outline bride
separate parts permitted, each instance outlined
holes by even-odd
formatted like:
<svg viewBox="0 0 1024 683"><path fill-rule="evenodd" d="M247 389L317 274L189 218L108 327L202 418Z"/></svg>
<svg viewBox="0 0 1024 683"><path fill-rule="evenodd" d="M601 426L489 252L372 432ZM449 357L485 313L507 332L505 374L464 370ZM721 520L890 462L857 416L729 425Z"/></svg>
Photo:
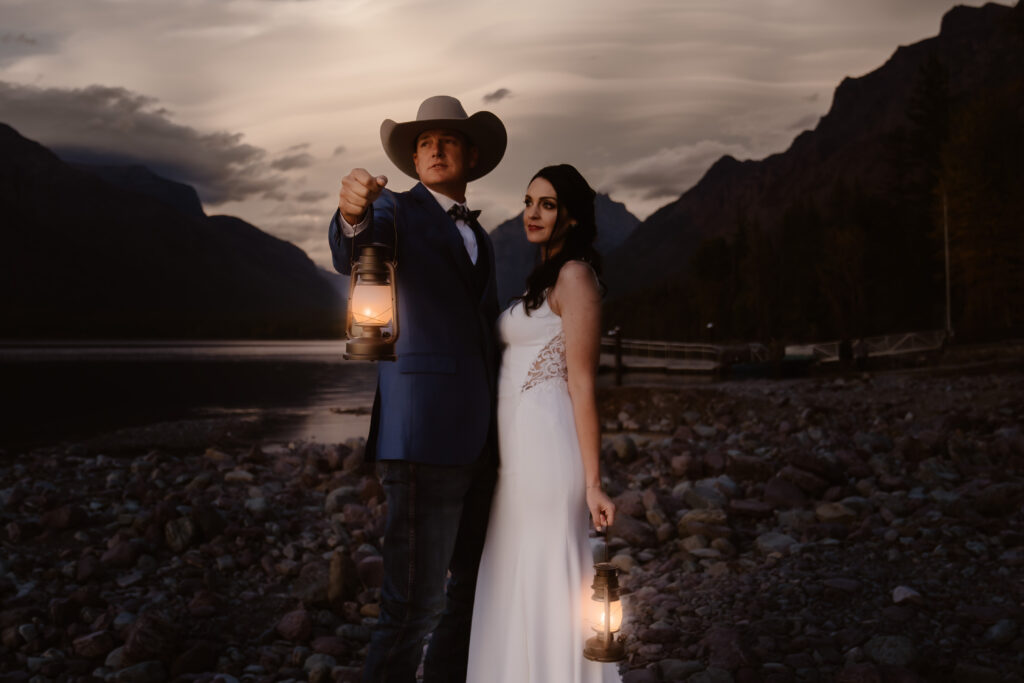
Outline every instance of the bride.
<svg viewBox="0 0 1024 683"><path fill-rule="evenodd" d="M592 245L596 234L593 190L575 168L566 164L542 168L532 179L526 191L523 219L527 239L540 247L541 260L527 279L526 291L498 319L498 332L505 346L498 389L499 476L479 570L473 614L467 681L473 683L607 683L620 681L615 665L592 662L583 657L584 642L590 634L584 623L584 601L589 601L593 564L588 538L588 512L598 530L614 522L615 506L601 488L599 465L600 439L595 389L600 333L599 257Z"/></svg>

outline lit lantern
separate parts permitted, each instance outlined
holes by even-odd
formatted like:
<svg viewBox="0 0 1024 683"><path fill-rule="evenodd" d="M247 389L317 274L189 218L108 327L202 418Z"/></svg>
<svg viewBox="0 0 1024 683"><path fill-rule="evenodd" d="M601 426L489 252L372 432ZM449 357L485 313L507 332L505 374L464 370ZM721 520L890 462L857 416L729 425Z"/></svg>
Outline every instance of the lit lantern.
<svg viewBox="0 0 1024 683"><path fill-rule="evenodd" d="M390 250L387 245L374 243L361 246L357 259L352 264L346 326L347 343L344 358L351 360L395 360L395 344L399 335L399 326L397 314L396 273L394 265L389 258ZM359 331L359 336L354 335L357 327Z"/></svg>
<svg viewBox="0 0 1024 683"><path fill-rule="evenodd" d="M621 641L616 641L614 634L620 630L623 616L618 579L618 569L607 561L595 564L592 601L588 609L590 626L598 634L586 640L584 654L587 659L600 662L614 662L626 659L625 650Z"/></svg>

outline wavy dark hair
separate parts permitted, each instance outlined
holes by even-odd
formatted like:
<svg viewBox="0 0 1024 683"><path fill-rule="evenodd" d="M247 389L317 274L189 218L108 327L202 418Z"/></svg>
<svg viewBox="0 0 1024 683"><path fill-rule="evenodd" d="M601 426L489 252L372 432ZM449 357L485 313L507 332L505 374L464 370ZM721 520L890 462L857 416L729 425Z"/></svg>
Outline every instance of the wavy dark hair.
<svg viewBox="0 0 1024 683"><path fill-rule="evenodd" d="M539 177L549 181L554 188L559 211L559 219L547 243L541 246L538 252L539 261L527 278L525 294L515 297L510 302L522 300L527 315L542 304L548 291L556 282L562 266L570 260L581 260L591 265L597 275L601 275L601 257L593 246L597 232L594 203L596 194L576 168L566 163L543 168L532 177L530 182ZM543 258L557 232L560 240L564 234L564 242L559 252L550 258ZM567 219L568 231L558 230ZM605 286L601 283L602 294Z"/></svg>

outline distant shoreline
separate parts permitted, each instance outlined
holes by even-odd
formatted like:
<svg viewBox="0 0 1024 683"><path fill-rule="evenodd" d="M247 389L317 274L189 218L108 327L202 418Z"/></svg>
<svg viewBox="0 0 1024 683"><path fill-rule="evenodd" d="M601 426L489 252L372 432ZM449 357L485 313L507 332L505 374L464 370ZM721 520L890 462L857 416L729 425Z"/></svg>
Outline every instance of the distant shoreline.
<svg viewBox="0 0 1024 683"><path fill-rule="evenodd" d="M343 361L345 339L100 339L63 340L50 338L29 340L0 339L0 362L55 361L147 360L225 360L231 358L258 360L286 360L290 361L319 360Z"/></svg>

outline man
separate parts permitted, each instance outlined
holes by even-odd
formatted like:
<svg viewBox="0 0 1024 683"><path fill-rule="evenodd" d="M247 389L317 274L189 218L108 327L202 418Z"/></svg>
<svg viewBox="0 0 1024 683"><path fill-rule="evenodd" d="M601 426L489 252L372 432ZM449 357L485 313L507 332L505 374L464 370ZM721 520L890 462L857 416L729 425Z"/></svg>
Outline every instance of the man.
<svg viewBox="0 0 1024 683"><path fill-rule="evenodd" d="M363 680L413 683L427 634L432 633L424 667L424 682L464 681L475 584L496 475L495 398L498 358L494 327L498 312L493 251L489 238L465 206L466 184L490 172L503 157L507 138L503 123L488 111L468 116L457 99L441 95L424 100L414 122L383 121L380 135L387 155L397 167L420 182L408 192L383 192L388 179L357 168L343 178L338 210L330 223L329 238L336 269L348 275L354 248L363 243L384 242L394 246L397 263L398 313L401 329L394 362L381 362L367 448L368 457L375 458L389 507L383 549L384 571L380 620L371 642Z"/></svg>

